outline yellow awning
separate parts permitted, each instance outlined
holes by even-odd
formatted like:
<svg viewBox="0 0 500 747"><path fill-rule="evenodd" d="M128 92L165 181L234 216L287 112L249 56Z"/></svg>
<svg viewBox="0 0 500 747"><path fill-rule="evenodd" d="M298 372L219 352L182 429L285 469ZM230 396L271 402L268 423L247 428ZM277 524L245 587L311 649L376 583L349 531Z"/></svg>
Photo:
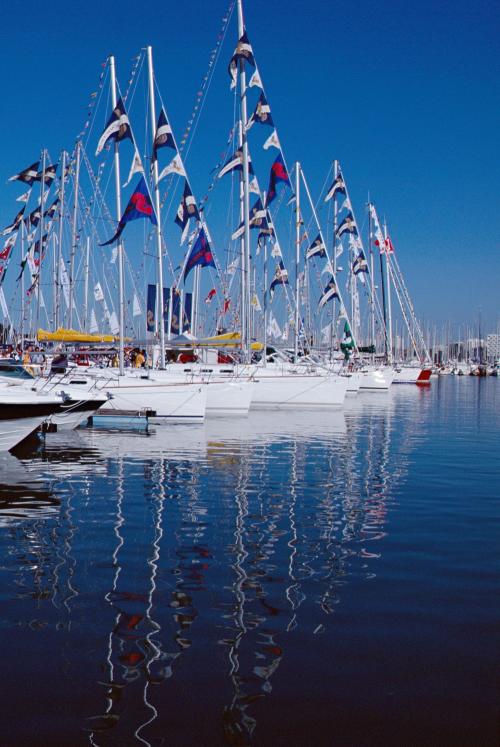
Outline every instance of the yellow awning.
<svg viewBox="0 0 500 747"><path fill-rule="evenodd" d="M205 338L202 340L195 343L196 346L207 346L234 347L241 346L241 334L238 332L229 332L214 336ZM251 342L251 349L255 351L259 351L263 349L263 344L259 342Z"/></svg>
<svg viewBox="0 0 500 747"><path fill-rule="evenodd" d="M77 342L116 342L119 338L112 335L97 335L89 334L70 329L59 328L55 332L51 332L41 329L38 330L37 337L39 341Z"/></svg>

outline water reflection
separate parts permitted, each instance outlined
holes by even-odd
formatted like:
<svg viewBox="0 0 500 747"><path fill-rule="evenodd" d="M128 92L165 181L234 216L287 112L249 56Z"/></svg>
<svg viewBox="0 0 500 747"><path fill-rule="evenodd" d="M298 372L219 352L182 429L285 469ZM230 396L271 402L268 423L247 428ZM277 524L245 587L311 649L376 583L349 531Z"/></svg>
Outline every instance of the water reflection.
<svg viewBox="0 0 500 747"><path fill-rule="evenodd" d="M25 463L25 469L51 479L58 513L39 519L27 515L20 531L2 531L1 542L16 580L7 593L17 596L16 616L27 622L37 604L37 619L66 630L65 668L79 674L86 713L78 713L69 728L94 745L202 743L240 745L259 743L258 730L265 727L265 702L279 697L281 663L328 634L344 589L354 577L373 578L381 551L376 549L387 530L387 514L405 474L407 456L415 430L415 419L393 421L399 398L374 396L367 402L352 400L344 412L323 414L257 413L246 420L213 420L200 427L183 425L140 433L80 431L70 439L51 433ZM82 630L91 659L83 668Z"/></svg>

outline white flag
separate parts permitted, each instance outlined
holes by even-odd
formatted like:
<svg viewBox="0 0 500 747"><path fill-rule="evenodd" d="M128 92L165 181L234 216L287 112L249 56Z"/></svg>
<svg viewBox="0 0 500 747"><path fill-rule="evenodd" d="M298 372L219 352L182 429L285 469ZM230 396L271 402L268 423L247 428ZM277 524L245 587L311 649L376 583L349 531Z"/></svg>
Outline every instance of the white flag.
<svg viewBox="0 0 500 747"><path fill-rule="evenodd" d="M272 134L268 137L263 146L265 150L269 149L271 147L275 147L279 149L281 149L281 148L278 136L276 130L273 130Z"/></svg>
<svg viewBox="0 0 500 747"><path fill-rule="evenodd" d="M238 267L239 261L239 257L238 257L230 263L227 269L227 274L230 275L234 275L236 272Z"/></svg>
<svg viewBox="0 0 500 747"><path fill-rule="evenodd" d="M260 195L260 191L259 186L257 180L258 179L254 176L250 181L249 185L249 189L250 193L254 193L258 195Z"/></svg>
<svg viewBox="0 0 500 747"><path fill-rule="evenodd" d="M326 272L333 275L333 268L330 261L327 261L321 272L322 275Z"/></svg>
<svg viewBox="0 0 500 747"><path fill-rule="evenodd" d="M262 311L262 309L258 296L254 293L252 296L251 300L251 304L253 308L257 311Z"/></svg>
<svg viewBox="0 0 500 747"><path fill-rule="evenodd" d="M118 253L118 246L114 245L112 251L110 261L111 264L115 264L117 259Z"/></svg>
<svg viewBox="0 0 500 747"><path fill-rule="evenodd" d="M343 254L343 245L340 243L336 248L335 253L335 257L338 258Z"/></svg>
<svg viewBox="0 0 500 747"><path fill-rule="evenodd" d="M1 286L0 289L0 306L1 306L4 317L5 318L10 320L9 315L8 309L5 297L3 288Z"/></svg>
<svg viewBox="0 0 500 747"><path fill-rule="evenodd" d="M24 193L18 197L17 196L16 201L21 202L27 203L28 201L31 189L30 189Z"/></svg>
<svg viewBox="0 0 500 747"><path fill-rule="evenodd" d="M97 282L94 288L94 297L96 301L101 302L99 301L104 301L104 296L102 288L99 282Z"/></svg>
<svg viewBox="0 0 500 747"><path fill-rule="evenodd" d="M158 182L163 178L169 174L174 173L180 176L186 177L187 175L180 155L178 153L172 160L161 172L158 177Z"/></svg>
<svg viewBox="0 0 500 747"><path fill-rule="evenodd" d="M267 333L269 337L279 338L282 334L281 330L274 316L270 313L268 322Z"/></svg>
<svg viewBox="0 0 500 747"><path fill-rule="evenodd" d="M133 308L132 312L134 317L138 316L142 313L137 295L134 292L133 301Z"/></svg>
<svg viewBox="0 0 500 747"><path fill-rule="evenodd" d="M61 255L60 260L60 280L63 291L64 298L67 310L69 307L69 291L70 285L65 263Z"/></svg>
<svg viewBox="0 0 500 747"><path fill-rule="evenodd" d="M278 257L282 257L282 253L279 244L277 240L275 240L271 253L271 257L275 258Z"/></svg>
<svg viewBox="0 0 500 747"><path fill-rule="evenodd" d="M326 344L330 342L331 334L331 322L321 329L321 336L322 342Z"/></svg>
<svg viewBox="0 0 500 747"><path fill-rule="evenodd" d="M91 311L90 328L90 330L89 330L91 334L98 332L98 327L95 312L93 308Z"/></svg>
<svg viewBox="0 0 500 747"><path fill-rule="evenodd" d="M343 203L339 206L338 210L339 212L345 209L351 211L352 211L352 206L350 201L347 195Z"/></svg>
<svg viewBox="0 0 500 747"><path fill-rule="evenodd" d="M131 165L127 181L121 186L126 187L130 182L134 174L139 173L144 174L144 170L140 156L136 148L135 150Z"/></svg>
<svg viewBox="0 0 500 747"><path fill-rule="evenodd" d="M249 87L258 87L262 89L263 89L263 87L258 70L257 68L256 68L250 79L250 80L248 84Z"/></svg>
<svg viewBox="0 0 500 747"><path fill-rule="evenodd" d="M109 324L110 330L112 334L117 334L119 331L119 325L117 316L114 310L110 315L109 320Z"/></svg>

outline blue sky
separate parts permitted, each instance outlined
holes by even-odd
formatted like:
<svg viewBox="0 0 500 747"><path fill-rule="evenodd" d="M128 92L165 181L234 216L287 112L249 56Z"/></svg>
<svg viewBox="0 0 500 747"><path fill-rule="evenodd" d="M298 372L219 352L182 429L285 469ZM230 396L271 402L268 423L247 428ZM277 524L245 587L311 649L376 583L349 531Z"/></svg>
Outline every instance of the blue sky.
<svg viewBox="0 0 500 747"><path fill-rule="evenodd" d="M359 218L368 193L385 216L419 314L438 322L472 323L481 307L486 327L495 328L500 315L498 135L499 115L499 8L492 2L398 2L304 3L298 0L247 0L246 23L288 161L301 160L314 195L319 193L332 158L340 159ZM20 189L5 180L35 159L44 145L55 157L62 147L71 149L84 121L89 92L95 90L101 64L111 52L117 57L118 75L124 86L135 54L148 43L154 48L156 74L173 126L180 136L188 118L228 3L224 0L156 3L64 3L57 0L48 4L15 0L2 9L1 45L2 95L0 182L1 186L0 221L7 226L20 205L14 201ZM213 121L219 106L231 106L226 68L237 34L232 24L189 160L191 178L198 194L203 194L231 123Z"/></svg>

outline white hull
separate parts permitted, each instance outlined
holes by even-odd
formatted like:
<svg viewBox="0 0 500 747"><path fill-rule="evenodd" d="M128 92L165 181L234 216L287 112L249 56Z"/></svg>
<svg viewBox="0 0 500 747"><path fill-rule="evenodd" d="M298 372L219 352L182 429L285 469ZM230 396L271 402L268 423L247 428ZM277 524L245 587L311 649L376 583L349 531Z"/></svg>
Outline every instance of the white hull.
<svg viewBox="0 0 500 747"><path fill-rule="evenodd" d="M225 416L238 415L243 416L248 415L252 400L254 385L253 381L236 379L231 381L211 382L207 385L207 403L206 410L207 416Z"/></svg>
<svg viewBox="0 0 500 747"><path fill-rule="evenodd" d="M110 399L102 409L102 413L112 414L111 410L141 412L149 411L153 412L152 422L164 423L162 422L202 421L205 417L207 397L207 385L201 384L166 383L150 379L143 381L138 378L124 376L105 384L98 383L98 387L107 393Z"/></svg>
<svg viewBox="0 0 500 747"><path fill-rule="evenodd" d="M343 406L348 384L347 377L331 375L306 374L287 372L281 373L271 368L263 368L257 370L255 374L255 383L251 405L251 409L321 409Z"/></svg>
<svg viewBox="0 0 500 747"><path fill-rule="evenodd" d="M351 396L356 395L359 391L363 378L363 374L359 371L354 371L347 374L348 380L346 395Z"/></svg>
<svg viewBox="0 0 500 747"><path fill-rule="evenodd" d="M417 380L421 373L421 367L406 366L402 366L401 368L395 369L393 383L396 384L415 384Z"/></svg>
<svg viewBox="0 0 500 747"><path fill-rule="evenodd" d="M394 376L394 370L387 368L379 368L377 369L370 369L362 372L363 376L360 386L360 390L367 391L375 391L388 390L392 383Z"/></svg>
<svg viewBox="0 0 500 747"><path fill-rule="evenodd" d="M46 419L46 416L34 416L31 417L0 421L0 452L8 451L14 448L22 441L39 428Z"/></svg>

